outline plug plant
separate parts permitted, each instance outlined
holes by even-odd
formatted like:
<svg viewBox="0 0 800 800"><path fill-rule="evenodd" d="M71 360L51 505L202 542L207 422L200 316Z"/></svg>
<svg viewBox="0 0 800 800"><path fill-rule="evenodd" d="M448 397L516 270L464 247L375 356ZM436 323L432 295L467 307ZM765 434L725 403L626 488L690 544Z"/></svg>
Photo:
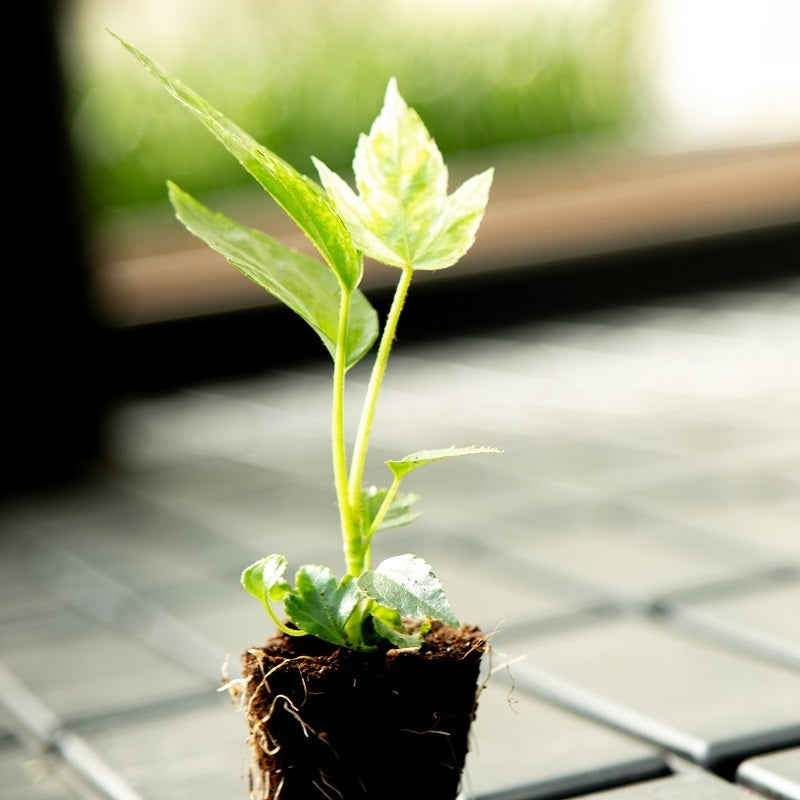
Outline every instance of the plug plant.
<svg viewBox="0 0 800 800"><path fill-rule="evenodd" d="M291 637L310 636L358 651L375 650L384 639L397 648L418 649L433 620L458 628L459 622L432 567L416 554L402 554L371 564L374 536L414 520L416 495L401 491L402 480L412 471L442 460L470 455L500 453L495 447L471 446L424 450L385 463L389 474L386 486L365 485L365 468L377 405L402 310L415 272L441 270L456 264L472 245L487 205L494 170L480 172L448 195L448 171L440 151L419 116L401 97L395 78L389 80L382 107L368 134L359 136L353 163L356 189L313 156L319 182L303 174L247 134L186 85L173 78L133 45L111 33L143 66L220 141L314 244L322 261L289 248L259 230L251 229L209 209L169 180L168 195L178 221L241 272L303 318L318 334L332 359L331 446L333 474L345 568L341 578L329 567L312 564L299 566L292 582L287 579L287 559L273 553L248 566L241 574L241 585L262 604L278 629ZM365 257L397 269L399 276L390 309L381 329L377 313L360 289ZM347 372L378 343L355 436L350 444L344 428Z"/></svg>

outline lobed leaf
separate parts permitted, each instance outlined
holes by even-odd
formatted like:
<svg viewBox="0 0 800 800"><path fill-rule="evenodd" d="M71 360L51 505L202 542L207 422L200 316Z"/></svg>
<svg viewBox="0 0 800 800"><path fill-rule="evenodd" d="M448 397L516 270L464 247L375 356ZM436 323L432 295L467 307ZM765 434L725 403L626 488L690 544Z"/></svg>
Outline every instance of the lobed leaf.
<svg viewBox="0 0 800 800"><path fill-rule="evenodd" d="M432 231L426 246L418 254L413 268L419 270L436 270L448 267L457 262L470 248L475 240L477 232L483 218L493 177L493 169L489 169L468 180L443 201L443 206L438 226Z"/></svg>
<svg viewBox="0 0 800 800"><path fill-rule="evenodd" d="M358 194L340 177L317 159L313 159L321 181L333 204L352 235L357 247L370 257L391 266L430 270L446 268L457 262L472 245L485 211L493 175L492 168L470 179L451 195L447 195L448 172L440 151L418 114L405 103L398 90L396 81L393 77L388 84L382 109L367 135L360 135L353 164Z"/></svg>
<svg viewBox="0 0 800 800"><path fill-rule="evenodd" d="M497 454L503 451L493 447L484 447L468 446L466 447L456 447L426 450L413 453L399 460L391 460L385 462L396 478L401 478L410 472L420 467L433 462L448 458L479 454Z"/></svg>
<svg viewBox="0 0 800 800"><path fill-rule="evenodd" d="M441 621L457 628L460 622L455 618L440 582L429 564L422 559L411 554L406 554L385 559L374 570L365 572L357 579L358 586L367 596L389 609L396 610L401 616L417 619L427 618Z"/></svg>
<svg viewBox="0 0 800 800"><path fill-rule="evenodd" d="M338 337L338 320L341 289L334 275L321 262L281 244L261 231L247 228L219 213L210 210L172 182L168 182L168 193L177 217L189 231L202 240L248 278L288 306L313 327L331 354L334 354ZM346 366L352 366L369 351L378 335L379 329L377 314L361 290L352 291L345 352Z"/></svg>
<svg viewBox="0 0 800 800"><path fill-rule="evenodd" d="M115 34L109 31L161 84L171 96L187 108L223 145L275 200L316 246L344 288L353 290L362 278L363 264L357 253L351 236L318 185L254 139L231 121L193 90L168 74L144 53Z"/></svg>
<svg viewBox="0 0 800 800"><path fill-rule="evenodd" d="M329 568L313 565L305 565L298 570L295 582L295 591L287 596L284 602L286 612L290 619L299 629L335 645L349 646L345 630L345 624L355 609L361 595L353 577L348 574L339 584Z"/></svg>

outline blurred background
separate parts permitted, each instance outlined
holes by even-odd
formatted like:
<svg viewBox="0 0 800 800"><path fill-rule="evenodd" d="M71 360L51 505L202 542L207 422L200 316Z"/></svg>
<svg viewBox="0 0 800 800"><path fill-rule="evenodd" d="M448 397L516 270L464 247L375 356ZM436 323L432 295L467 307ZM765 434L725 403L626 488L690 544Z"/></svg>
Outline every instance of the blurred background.
<svg viewBox="0 0 800 800"><path fill-rule="evenodd" d="M0 519L0 774L24 800L237 797L243 735L218 687L220 660L263 634L263 613L237 586L240 569L285 535L291 560L340 556L332 544L327 442L328 361L315 334L183 229L165 198L168 178L210 206L302 250L308 244L246 173L107 33L106 27L138 47L302 172L312 173L312 154L348 178L355 142L378 113L389 76L424 120L450 166L451 186L492 165L496 180L476 243L457 268L415 277L383 401L374 457L470 442L500 446L507 454L440 470L419 523L390 547L426 548L466 616L491 629L506 617L512 649L536 651L536 663L635 710L596 729L535 708L508 729L504 699L491 706L475 786L497 799L505 777L534 788L508 798L561 797L668 773L663 751L692 759L684 741L704 743L703 766L731 778L733 761L717 765L710 752L740 757L800 742L800 723L787 698L799 696L798 561L800 266L800 4L793 0L226 0L45 0L20 7L14 30L28 48L9 74L9 119L24 136L7 236L11 249L4 282L3 509ZM28 782L20 769L26 737L40 761L66 767L59 784ZM388 307L395 271L369 263L363 287L380 313ZM608 734L643 716L660 723L622 743ZM522 708L547 692L522 665ZM357 367L350 374L352 392L363 391L366 375ZM664 630L678 618L699 636Z"/></svg>
<svg viewBox="0 0 800 800"><path fill-rule="evenodd" d="M44 268L11 277L21 316L8 323L29 341L64 347L65 357L46 359L85 395L73 408L75 437L55 425L66 463L52 456L53 473L68 469L103 405L121 392L147 390L211 375L263 367L313 352L316 344L300 325L271 351L235 352L221 344L273 318L271 300L192 239L174 220L164 192L170 178L211 206L303 248L304 241L231 157L105 32L107 27L138 46L304 173L310 171L312 153L348 177L355 140L377 114L388 77L396 76L403 94L425 120L451 166L452 183L490 164L497 168L493 199L478 243L458 272L435 277L438 291L478 284L496 291L459 316L474 325L504 321L514 314L551 313L569 301L614 302L630 291L652 291L715 272L723 279L784 264L782 259L712 258L708 237L765 234L781 249L795 239L800 128L800 57L795 47L800 11L792 0L691 3L686 0L560 0L477 2L462 0L317 3L249 0L231 3L143 0L51 0L30 14L41 71L34 129L58 131L60 144L38 161L49 203L58 198L67 205L49 221L48 252L37 235L40 218L26 222L39 245ZM50 420L39 400L46 380L25 353L9 369L21 388L7 418ZM694 241L697 256L658 270L621 269L633 251ZM441 317L435 325L423 307L411 329L430 336L456 321ZM373 268L365 280L379 306L392 272ZM558 282L572 272L597 276L606 274L596 285ZM16 471L35 480L43 471L37 459ZM17 457L27 454L26 433L21 436ZM205 346L185 347L187 335ZM500 287L517 281L517 292Z"/></svg>
<svg viewBox="0 0 800 800"><path fill-rule="evenodd" d="M25 342L60 341L67 357L47 359L51 369L65 369L85 396L72 410L80 434L70 438L59 424L53 434L64 439L62 468L52 458L53 472L68 468L105 403L122 392L157 388L211 375L274 365L277 359L308 355L317 346L299 324L277 349L245 353L222 345L272 318L271 301L186 234L173 218L164 192L170 178L212 206L302 248L304 242L238 164L105 32L107 27L137 45L301 171L310 172L312 153L348 177L355 140L377 114L389 75L397 77L403 95L421 113L451 166L452 183L490 164L497 169L492 203L478 243L457 273L436 276L436 290L452 292L451 280L496 290L460 316L474 325L559 309L569 297L599 304L718 271L720 279L784 264L781 260L711 257L707 238L766 232L781 249L795 239L800 115L800 59L796 46L800 9L790 0L691 3L686 0L560 0L477 2L462 0L316 3L292 0L238 0L234 3L143 0L50 0L30 15L44 78L37 96L35 129L59 131L61 146L42 149L54 163L38 160L49 201L60 198L67 205L50 222L43 268L12 276L21 315L8 325L27 332ZM41 406L42 370L21 353L10 370L21 388L10 417L49 420ZM657 271L623 270L619 254L695 241L700 257ZM392 272L373 268L365 280L379 306ZM591 266L599 285L559 284L558 277ZM38 458L17 474L42 472ZM417 323L408 326L423 336L438 332ZM519 282L518 292L500 288L506 281ZM439 317L439 332L455 320ZM188 335L205 346L185 347ZM25 433L16 456L25 459ZM34 238L41 220L28 221Z"/></svg>

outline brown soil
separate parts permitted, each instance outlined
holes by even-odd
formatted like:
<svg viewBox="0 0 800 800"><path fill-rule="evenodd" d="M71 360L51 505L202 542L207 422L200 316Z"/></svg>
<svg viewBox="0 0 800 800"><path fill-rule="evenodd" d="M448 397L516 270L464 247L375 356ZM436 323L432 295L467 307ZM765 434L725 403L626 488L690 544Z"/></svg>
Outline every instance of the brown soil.
<svg viewBox="0 0 800 800"><path fill-rule="evenodd" d="M261 800L426 800L453 800L458 792L468 746L468 732L476 712L481 658L488 648L486 639L477 627L450 628L435 622L418 653L386 648L367 654L333 646L309 636L300 638L277 634L262 647L246 651L241 658L246 686L244 701L252 748L251 797Z"/></svg>

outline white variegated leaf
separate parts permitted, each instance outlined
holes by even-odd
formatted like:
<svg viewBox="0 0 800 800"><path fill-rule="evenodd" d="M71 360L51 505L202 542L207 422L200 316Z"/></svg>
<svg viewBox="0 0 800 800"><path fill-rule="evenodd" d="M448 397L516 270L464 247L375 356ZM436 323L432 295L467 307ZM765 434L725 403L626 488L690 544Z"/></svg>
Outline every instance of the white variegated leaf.
<svg viewBox="0 0 800 800"><path fill-rule="evenodd" d="M448 267L457 262L472 245L484 213L493 176L491 169L472 178L448 196L448 171L438 147L417 113L406 104L399 92L396 81L393 77L387 87L382 109L367 135L362 135L359 139L353 164L356 181L357 195L345 181L318 160L314 160L321 181L334 207L350 232L357 247L366 255L386 265L412 269L436 270Z"/></svg>

